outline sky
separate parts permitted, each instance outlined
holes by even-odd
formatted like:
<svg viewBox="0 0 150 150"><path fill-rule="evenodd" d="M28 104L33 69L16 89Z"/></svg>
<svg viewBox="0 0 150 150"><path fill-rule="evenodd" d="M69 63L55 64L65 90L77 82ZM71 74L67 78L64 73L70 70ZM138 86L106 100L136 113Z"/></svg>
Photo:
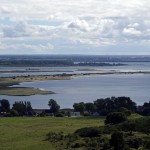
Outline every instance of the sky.
<svg viewBox="0 0 150 150"><path fill-rule="evenodd" d="M124 1L120 0L0 0L0 54L71 54L84 54L107 55L150 55L150 0L128 0Z"/></svg>

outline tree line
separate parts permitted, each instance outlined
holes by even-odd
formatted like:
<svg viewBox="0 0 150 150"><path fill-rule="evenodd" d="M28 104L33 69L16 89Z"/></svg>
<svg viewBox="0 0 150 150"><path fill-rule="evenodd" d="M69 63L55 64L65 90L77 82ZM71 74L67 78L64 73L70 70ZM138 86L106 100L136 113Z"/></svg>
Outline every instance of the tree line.
<svg viewBox="0 0 150 150"><path fill-rule="evenodd" d="M75 112L79 112L83 115L95 115L93 114L97 113L97 115L105 116L110 113L115 112L123 112L127 115L131 114L132 112L136 112L141 114L142 115L149 116L150 114L150 102L146 102L141 106L137 106L137 104L128 97L112 97L110 98L104 98L98 99L93 102L83 103L85 102L74 103L73 106ZM5 113L18 116L29 115L33 115L33 113L34 113L30 102L28 101L22 102L24 101L15 102L12 107L12 109L10 109L10 104L8 100L4 99L0 100L0 114ZM55 115L61 112L60 110L60 106L55 99L50 99L48 102L49 109L49 113Z"/></svg>
<svg viewBox="0 0 150 150"><path fill-rule="evenodd" d="M113 97L109 98L104 98L98 99L92 103L86 103L82 102L78 103L74 103L74 105L73 106L75 111L80 111L78 112L84 113L86 111L89 113L97 112L101 115L106 115L111 112L115 112L120 110L121 107L122 109L122 107L127 109L132 112L136 112L137 110L137 104L134 102L128 97Z"/></svg>
<svg viewBox="0 0 150 150"><path fill-rule="evenodd" d="M24 101L18 101L18 102L16 101L13 105L11 110L10 108L10 104L8 100L4 99L0 100L0 115L7 116L5 117L9 116L7 117L16 116L25 116L23 115L32 116L33 114L33 110L30 102L28 101L22 102Z"/></svg>

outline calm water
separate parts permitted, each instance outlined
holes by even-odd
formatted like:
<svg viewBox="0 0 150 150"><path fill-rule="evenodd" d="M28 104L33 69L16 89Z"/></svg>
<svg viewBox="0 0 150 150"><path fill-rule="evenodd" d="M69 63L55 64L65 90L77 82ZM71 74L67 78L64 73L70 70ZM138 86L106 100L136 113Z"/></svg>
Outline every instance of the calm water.
<svg viewBox="0 0 150 150"><path fill-rule="evenodd" d="M76 102L91 102L99 98L104 98L114 96L128 96L138 104L143 104L143 102L148 101L150 100L150 75L147 75L136 74L132 75L110 75L100 76L82 77L76 78L69 80L46 81L42 81L26 83L22 83L18 86L31 87L33 87L52 91L56 92L56 94L48 95L44 95L28 96L24 97L16 96L0 96L0 99L4 98L8 99L11 103L12 104L16 101L30 101L32 104L33 108L48 108L48 101L52 98L56 100L62 108L68 108L72 107L73 103Z"/></svg>

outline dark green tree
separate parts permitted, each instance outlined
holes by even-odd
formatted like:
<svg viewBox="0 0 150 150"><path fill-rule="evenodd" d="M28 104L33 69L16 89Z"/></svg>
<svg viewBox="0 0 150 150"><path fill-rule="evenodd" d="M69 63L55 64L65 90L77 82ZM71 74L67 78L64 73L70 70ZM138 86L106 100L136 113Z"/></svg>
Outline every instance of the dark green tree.
<svg viewBox="0 0 150 150"><path fill-rule="evenodd" d="M79 112L82 114L84 113L85 109L85 104L82 102L78 103L74 103L73 105L74 109L74 111Z"/></svg>
<svg viewBox="0 0 150 150"><path fill-rule="evenodd" d="M85 107L86 111L88 111L90 113L94 112L96 109L95 105L92 103L85 103Z"/></svg>
<svg viewBox="0 0 150 150"><path fill-rule="evenodd" d="M28 102L24 101L26 102L20 101L19 102L15 102L13 105L12 109L17 111L20 116L27 115L32 115L32 108L31 103L27 101Z"/></svg>
<svg viewBox="0 0 150 150"><path fill-rule="evenodd" d="M121 107L123 107L127 109L132 112L135 112L136 110L136 103L132 101L129 97L110 97L112 98L100 99L96 99L98 100L94 101L94 105L96 106L98 112L102 115L106 115L111 112L117 112L119 111Z"/></svg>
<svg viewBox="0 0 150 150"><path fill-rule="evenodd" d="M9 112L10 108L10 104L8 100L4 99L0 100L0 112Z"/></svg>
<svg viewBox="0 0 150 150"><path fill-rule="evenodd" d="M127 120L127 118L125 114L120 112L113 112L115 113L111 113L106 116L105 124L110 124L111 125L120 123Z"/></svg>
<svg viewBox="0 0 150 150"><path fill-rule="evenodd" d="M17 100L13 105L12 109L17 111L19 115L20 116L21 116L25 115L26 109L25 104L21 101L17 102Z"/></svg>
<svg viewBox="0 0 150 150"><path fill-rule="evenodd" d="M144 103L143 106L143 110L142 114L145 116L150 116L150 102L148 103Z"/></svg>
<svg viewBox="0 0 150 150"><path fill-rule="evenodd" d="M33 110L30 102L28 100L26 103L25 101L26 113L28 115L32 115Z"/></svg>
<svg viewBox="0 0 150 150"><path fill-rule="evenodd" d="M130 97L126 97L122 96L124 97L119 97L114 100L115 104L118 104L116 106L118 107L115 109L119 109L118 110L122 107L126 108L131 111L134 112L136 111L136 103L131 100Z"/></svg>
<svg viewBox="0 0 150 150"><path fill-rule="evenodd" d="M50 113L53 113L54 115L59 112L60 107L55 100L51 99L50 99L48 103L48 105L50 108Z"/></svg>

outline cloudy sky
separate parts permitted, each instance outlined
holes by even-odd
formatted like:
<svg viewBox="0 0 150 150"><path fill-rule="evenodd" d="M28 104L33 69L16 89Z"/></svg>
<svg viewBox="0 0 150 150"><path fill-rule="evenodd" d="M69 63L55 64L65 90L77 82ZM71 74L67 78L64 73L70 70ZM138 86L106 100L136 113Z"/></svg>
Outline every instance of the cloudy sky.
<svg viewBox="0 0 150 150"><path fill-rule="evenodd" d="M150 0L128 0L124 1L120 0L0 0L0 54L92 54L107 55L126 54L150 55Z"/></svg>

